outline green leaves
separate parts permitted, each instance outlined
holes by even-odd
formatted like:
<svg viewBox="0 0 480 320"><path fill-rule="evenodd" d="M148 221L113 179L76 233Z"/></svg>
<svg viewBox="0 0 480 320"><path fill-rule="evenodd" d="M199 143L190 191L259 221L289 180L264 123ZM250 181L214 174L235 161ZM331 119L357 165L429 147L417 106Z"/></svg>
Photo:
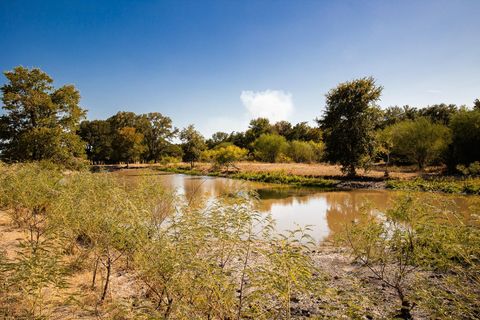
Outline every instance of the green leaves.
<svg viewBox="0 0 480 320"><path fill-rule="evenodd" d="M324 133L324 138L327 160L334 163L340 163L342 166L342 170L350 175L355 175L357 167L362 166L364 159L373 156L374 144L374 139L373 134L376 124L376 110L374 107L374 103L379 100L383 88L376 85L374 79L370 78L363 78L340 84L326 95L327 107L323 117L319 122Z"/></svg>
<svg viewBox="0 0 480 320"><path fill-rule="evenodd" d="M197 199L181 200L163 189L160 181L150 177L133 181L124 180L111 174L73 173L65 175L60 171L35 164L0 166L0 207L12 213L12 219L24 230L27 237L17 252L17 258L0 260L0 275L8 284L7 305L15 309L17 303L24 303L28 309L12 311L16 315L47 316L73 295L83 312L90 308L101 314L113 315L113 307L120 303L122 313L145 318L195 318L228 319L290 317L290 300L304 294L308 297L320 287L313 277L317 270L308 254L311 239L307 234L308 230L299 229L284 235L276 234L271 216L254 210L256 195L238 191L213 200ZM116 298L119 273L126 273L135 286L147 288L145 293L134 306ZM81 283L77 283L67 291L65 283L78 273L87 275ZM44 294L54 289L56 293L52 299Z"/></svg>
<svg viewBox="0 0 480 320"><path fill-rule="evenodd" d="M413 195L405 195L397 199L392 207L383 214L375 215L365 214L357 221L346 227L342 242L349 247L354 257L368 269L372 275L396 292L400 302L401 313L406 317L416 304L437 317L456 319L469 319L478 307L480 278L480 233L478 216L474 214L468 216L458 213L453 203L433 197L429 200L419 199Z"/></svg>
<svg viewBox="0 0 480 320"><path fill-rule="evenodd" d="M5 72L8 82L1 87L2 93L3 109L7 111L0 122L0 136L4 143L0 146L3 158L9 161L41 160L46 159L61 163L71 163L73 158L83 157L85 147L76 133L80 120L85 117L85 111L79 106L80 96L78 91L73 85L68 85L55 90L52 85L53 80L45 73L38 69L29 69L21 67L17 67L12 71Z"/></svg>

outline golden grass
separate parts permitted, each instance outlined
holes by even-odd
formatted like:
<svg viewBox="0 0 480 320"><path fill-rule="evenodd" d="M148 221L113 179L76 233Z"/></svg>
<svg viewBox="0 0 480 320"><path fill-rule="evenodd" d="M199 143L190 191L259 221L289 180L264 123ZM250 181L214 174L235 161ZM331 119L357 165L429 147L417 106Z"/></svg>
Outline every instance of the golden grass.
<svg viewBox="0 0 480 320"><path fill-rule="evenodd" d="M251 162L244 161L236 164L240 172L249 172L256 173L263 172L267 173L278 172L295 175L304 176L327 177L325 178L343 176L340 166L323 163L315 163L311 164L299 163L273 163ZM429 167L423 173L419 172L415 166L405 166L401 167L389 167L390 177L396 179L408 180L424 175L422 174L437 175L442 171L442 167ZM357 174L362 177L371 178L382 178L384 175L384 168L383 164L375 164L371 169L366 172L361 169L357 170ZM211 167L211 163L199 163L195 163L195 168L200 171L208 171ZM159 164L130 164L128 168L142 168L160 166ZM170 165L173 167L182 166L189 166L189 163L179 163Z"/></svg>

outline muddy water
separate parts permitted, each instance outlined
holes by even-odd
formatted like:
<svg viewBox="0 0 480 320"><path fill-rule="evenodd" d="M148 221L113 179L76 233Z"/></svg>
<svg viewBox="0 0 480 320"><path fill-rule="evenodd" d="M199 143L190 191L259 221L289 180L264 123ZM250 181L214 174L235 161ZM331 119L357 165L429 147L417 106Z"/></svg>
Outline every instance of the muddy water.
<svg viewBox="0 0 480 320"><path fill-rule="evenodd" d="M277 227L279 231L292 229L298 226L310 225L312 229L311 235L317 240L321 241L341 230L347 224L359 217L361 210L368 210L372 212L382 212L390 206L393 199L399 196L397 192L380 190L360 190L325 192L314 188L298 188L223 178L191 176L179 174L165 174L151 173L160 179L166 188L173 189L179 194L187 198L198 197L214 198L222 194L230 193L240 190L253 190L258 193L260 200L257 205L257 209L262 212L270 212L277 222ZM468 196L434 195L443 203L450 203L464 211L468 209ZM146 174L135 170L121 172L131 178ZM419 197L432 197L432 194L420 193Z"/></svg>

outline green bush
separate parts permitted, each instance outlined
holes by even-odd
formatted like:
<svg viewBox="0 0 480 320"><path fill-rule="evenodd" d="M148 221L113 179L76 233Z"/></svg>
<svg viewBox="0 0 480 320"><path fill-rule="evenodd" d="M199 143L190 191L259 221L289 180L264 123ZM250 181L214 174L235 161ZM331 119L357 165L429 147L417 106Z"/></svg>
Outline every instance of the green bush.
<svg viewBox="0 0 480 320"><path fill-rule="evenodd" d="M311 144L309 142L299 141L293 141L289 143L287 154L294 162L301 163L309 163L313 162L315 158L315 154Z"/></svg>
<svg viewBox="0 0 480 320"><path fill-rule="evenodd" d="M457 170L461 172L463 175L472 176L479 176L480 174L480 162L478 161L477 161L470 163L468 166L460 165L457 166Z"/></svg>
<svg viewBox="0 0 480 320"><path fill-rule="evenodd" d="M235 162L239 161L243 159L247 156L248 150L232 145L226 145L226 146L204 151L201 158L208 161L212 162L216 168L226 167L228 171L230 166L235 167Z"/></svg>
<svg viewBox="0 0 480 320"><path fill-rule="evenodd" d="M281 155L287 151L288 145L286 139L282 136L275 134L263 134L253 142L254 154L257 160L274 163L278 160Z"/></svg>

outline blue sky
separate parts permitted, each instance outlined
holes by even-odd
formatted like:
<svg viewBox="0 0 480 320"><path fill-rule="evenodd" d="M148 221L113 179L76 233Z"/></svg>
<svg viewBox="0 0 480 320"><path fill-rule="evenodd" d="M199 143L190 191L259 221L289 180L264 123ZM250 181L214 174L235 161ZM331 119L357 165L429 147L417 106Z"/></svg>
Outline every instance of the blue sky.
<svg viewBox="0 0 480 320"><path fill-rule="evenodd" d="M140 113L157 111L171 117L178 128L193 122L206 136L217 130L228 131L245 129L249 119L263 114L273 120L286 119L293 122L310 121L322 114L326 92L340 82L363 76L374 76L384 89L380 106L401 105L424 106L440 102L471 105L480 95L480 0L355 1L341 0L322 1L292 0L165 1L79 0L52 1L0 0L0 70L9 70L18 65L41 68L53 77L57 85L73 82L82 93L82 105L89 110L88 119L103 119L123 109Z"/></svg>

